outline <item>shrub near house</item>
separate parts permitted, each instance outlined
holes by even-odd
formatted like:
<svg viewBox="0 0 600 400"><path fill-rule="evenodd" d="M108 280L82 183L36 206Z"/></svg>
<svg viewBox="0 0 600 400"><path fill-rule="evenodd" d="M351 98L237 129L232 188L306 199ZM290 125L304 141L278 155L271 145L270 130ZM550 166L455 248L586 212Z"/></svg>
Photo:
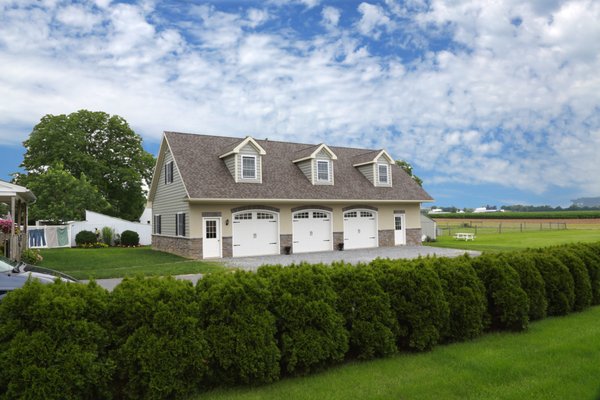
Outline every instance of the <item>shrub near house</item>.
<svg viewBox="0 0 600 400"><path fill-rule="evenodd" d="M430 349L438 343L463 340L479 335L483 330L520 330L526 328L529 317L540 318L544 313L544 293L549 315L560 315L589 306L589 298L596 304L600 277L600 244L579 244L540 250L458 259L376 260L369 265L300 265L289 267L262 267L256 275L242 272L209 276L194 289L191 283L162 278L126 280L110 294L96 285L71 285L60 282L48 286L30 282L23 289L9 293L0 305L0 364L8 366L0 377L0 398L83 399L110 398L145 399L178 398L219 385L272 382L283 376L307 373L334 365L348 358L374 358L399 350L421 351ZM566 249L570 251L569 257L560 258L553 255ZM528 265L515 270L511 265Z"/></svg>

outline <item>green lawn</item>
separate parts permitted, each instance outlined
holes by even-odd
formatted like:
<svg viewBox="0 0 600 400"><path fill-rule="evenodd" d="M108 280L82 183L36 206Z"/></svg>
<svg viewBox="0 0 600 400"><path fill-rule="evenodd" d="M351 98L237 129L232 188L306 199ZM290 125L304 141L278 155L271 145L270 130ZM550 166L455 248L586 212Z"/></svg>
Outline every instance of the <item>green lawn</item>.
<svg viewBox="0 0 600 400"><path fill-rule="evenodd" d="M451 236L438 236L437 242L425 243L427 245L436 247L453 248L469 250L486 251L507 251L528 248L535 248L577 242L591 242L600 241L600 230L587 230L576 230L533 231L523 232L515 232L499 234L478 234L475 240L466 242L461 240L456 240ZM473 229L465 228L459 231L469 232L473 232Z"/></svg>
<svg viewBox="0 0 600 400"><path fill-rule="evenodd" d="M322 373L302 378L285 379L274 384L255 388L241 388L230 390L220 390L200 395L196 399L216 400L221 399L245 400L256 399L316 400L357 399L492 399L539 400L558 399L565 400L600 399L600 307L595 307L584 312L558 318L550 318L533 324L526 333L489 334L468 342L437 347L430 353L401 355L376 361L350 364L331 369Z"/></svg>
<svg viewBox="0 0 600 400"><path fill-rule="evenodd" d="M122 277L130 275L142 274L147 276L154 275L169 275L203 273L211 273L225 268L216 262L209 262L194 260L189 260L172 254L153 250L148 247L126 248L112 247L114 248L87 249L73 248L40 250L44 259L39 266L55 269L70 275L78 279L87 279L94 278L98 279Z"/></svg>

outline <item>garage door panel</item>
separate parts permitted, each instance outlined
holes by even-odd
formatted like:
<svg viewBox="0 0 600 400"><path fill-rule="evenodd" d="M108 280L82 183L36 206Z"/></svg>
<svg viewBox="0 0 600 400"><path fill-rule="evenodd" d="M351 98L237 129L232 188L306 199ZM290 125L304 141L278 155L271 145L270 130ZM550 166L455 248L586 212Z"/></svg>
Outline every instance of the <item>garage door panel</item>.
<svg viewBox="0 0 600 400"><path fill-rule="evenodd" d="M277 214L258 211L250 211L233 215L233 257L279 254L279 238Z"/></svg>
<svg viewBox="0 0 600 400"><path fill-rule="evenodd" d="M331 237L332 233L331 218L329 213L321 211L310 210L294 213L292 221L293 229L293 252L298 253L322 251L332 250L332 246Z"/></svg>
<svg viewBox="0 0 600 400"><path fill-rule="evenodd" d="M375 212L368 210L357 210L344 213L344 248L349 249L366 248L377 247L378 243L377 236L377 215Z"/></svg>

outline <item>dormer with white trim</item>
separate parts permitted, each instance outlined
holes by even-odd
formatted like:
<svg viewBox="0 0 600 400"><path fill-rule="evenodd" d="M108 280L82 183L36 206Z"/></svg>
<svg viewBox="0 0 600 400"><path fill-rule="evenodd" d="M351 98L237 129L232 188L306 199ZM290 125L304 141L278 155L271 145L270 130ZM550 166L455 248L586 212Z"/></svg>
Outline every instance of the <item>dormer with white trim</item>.
<svg viewBox="0 0 600 400"><path fill-rule="evenodd" d="M262 183L262 156L266 155L265 151L252 137L248 136L231 148L226 150L219 158L223 159L228 169L236 183Z"/></svg>
<svg viewBox="0 0 600 400"><path fill-rule="evenodd" d="M384 150L378 150L365 153L354 158L353 162L353 166L359 170L374 186L381 187L392 187L392 166L394 162L393 158Z"/></svg>
<svg viewBox="0 0 600 400"><path fill-rule="evenodd" d="M323 144L309 147L299 151L295 155L293 163L297 165L309 181L314 185L334 185L334 165L333 161L337 160L337 156L333 152L327 145Z"/></svg>

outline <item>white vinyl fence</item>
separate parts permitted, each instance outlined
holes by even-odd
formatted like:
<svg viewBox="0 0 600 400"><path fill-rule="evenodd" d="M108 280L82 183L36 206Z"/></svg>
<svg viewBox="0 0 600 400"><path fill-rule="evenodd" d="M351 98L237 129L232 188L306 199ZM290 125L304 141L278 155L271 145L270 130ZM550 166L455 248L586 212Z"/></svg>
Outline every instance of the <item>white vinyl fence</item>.
<svg viewBox="0 0 600 400"><path fill-rule="evenodd" d="M28 235L29 247L34 248L43 248L76 247L75 238L78 233L84 230L95 232L97 230L101 232L104 227L112 228L115 234L120 234L127 229L138 233L141 245L151 245L151 225L119 219L94 212L86 211L86 220L72 222L67 225L51 226L30 226Z"/></svg>

